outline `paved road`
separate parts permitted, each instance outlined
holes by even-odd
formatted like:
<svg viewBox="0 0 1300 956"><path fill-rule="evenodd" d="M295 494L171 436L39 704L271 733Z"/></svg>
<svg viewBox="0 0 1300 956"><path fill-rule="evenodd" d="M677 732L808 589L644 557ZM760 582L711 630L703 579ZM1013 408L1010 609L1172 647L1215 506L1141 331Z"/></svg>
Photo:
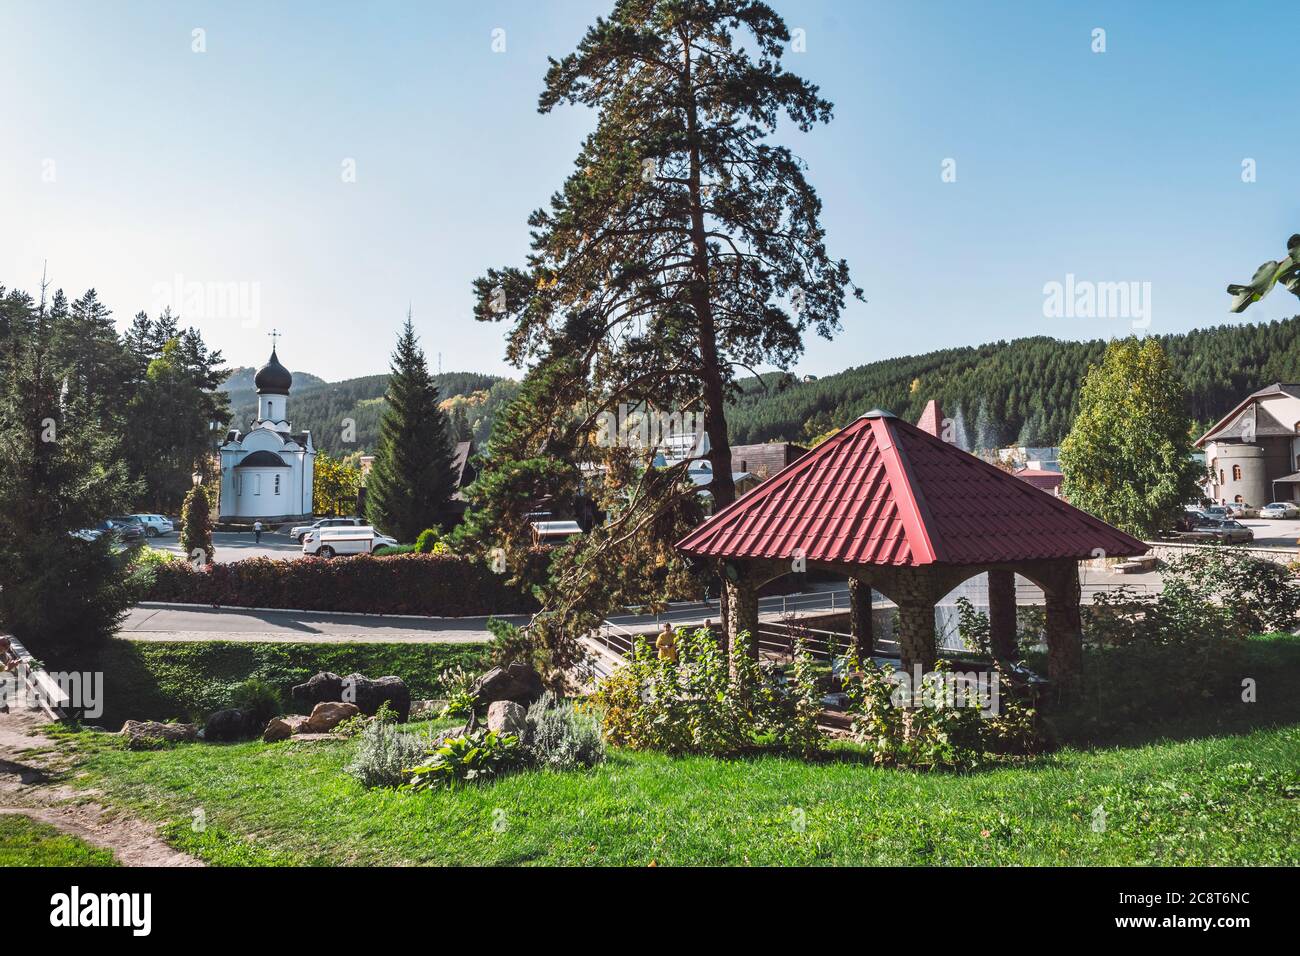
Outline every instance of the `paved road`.
<svg viewBox="0 0 1300 956"><path fill-rule="evenodd" d="M229 607L218 608L184 607L151 603L131 609L118 635L133 640L172 641L237 640L245 641L326 643L371 642L473 643L490 640L485 617L451 618L392 616L274 610L266 611ZM847 610L847 590L843 585L826 584L811 592L760 599L760 619L767 621ZM658 615L629 613L610 617L615 630L643 634L665 621L682 627L721 619L716 601L678 604ZM1082 571L1085 603L1091 592L1125 585L1142 590L1159 588L1158 575L1114 575ZM1018 587L1018 602L1025 604L1042 603L1042 592L1022 580ZM516 624L528 623L528 615L501 615L503 619ZM970 595L979 605L981 596L974 590Z"/></svg>
<svg viewBox="0 0 1300 956"><path fill-rule="evenodd" d="M151 604L132 608L118 635L122 638L149 641L189 641L230 640L263 642L356 643L418 642L425 643L476 643L490 639L485 618L404 618L387 616L338 614L321 612L261 611L237 608L190 608ZM503 619L519 624L527 623L528 615L502 615Z"/></svg>

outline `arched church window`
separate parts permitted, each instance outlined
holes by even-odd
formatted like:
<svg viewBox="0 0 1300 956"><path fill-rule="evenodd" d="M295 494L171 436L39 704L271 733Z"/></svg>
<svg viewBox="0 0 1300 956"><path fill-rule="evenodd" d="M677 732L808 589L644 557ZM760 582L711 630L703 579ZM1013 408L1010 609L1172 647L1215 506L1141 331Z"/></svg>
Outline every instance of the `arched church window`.
<svg viewBox="0 0 1300 956"><path fill-rule="evenodd" d="M1222 487L1222 485L1226 484L1225 476L1224 471L1220 468L1219 475L1219 483Z"/></svg>
<svg viewBox="0 0 1300 956"><path fill-rule="evenodd" d="M1240 465L1232 465L1232 475L1234 481L1240 481L1242 478L1242 471Z"/></svg>
<svg viewBox="0 0 1300 956"><path fill-rule="evenodd" d="M274 478L274 495L280 495L281 480L281 476L277 475Z"/></svg>

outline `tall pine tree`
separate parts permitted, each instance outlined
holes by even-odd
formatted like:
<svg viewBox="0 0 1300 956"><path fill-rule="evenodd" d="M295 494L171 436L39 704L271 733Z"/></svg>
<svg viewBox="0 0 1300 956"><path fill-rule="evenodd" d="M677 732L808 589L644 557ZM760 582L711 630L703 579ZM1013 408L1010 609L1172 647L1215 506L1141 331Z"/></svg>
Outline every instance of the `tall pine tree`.
<svg viewBox="0 0 1300 956"><path fill-rule="evenodd" d="M413 542L421 531L438 524L445 515L445 507L454 493L453 452L446 415L439 406L439 395L418 342L409 312L392 358L378 448L367 482L367 514L373 525L403 542Z"/></svg>
<svg viewBox="0 0 1300 956"><path fill-rule="evenodd" d="M736 500L726 415L728 397L737 394L738 377L761 363L786 368L799 356L807 330L829 337L836 329L850 283L847 265L825 250L820 201L792 150L771 140L782 120L802 132L830 120L832 108L814 86L780 66L791 33L773 9L755 0L617 0L609 18L596 20L573 53L551 63L538 107L545 113L562 104L581 104L595 110L596 128L583 144L571 174L549 205L531 216L533 242L527 268L492 269L475 282L479 320L509 320L508 359L547 370L552 394L533 394L537 435L524 457L548 454L547 447L583 449L581 438L620 406L702 416L713 472L709 490L717 507ZM552 575L542 616L548 640L579 633L618 599L608 587L608 568L635 538L674 523L658 521L696 490L681 481L686 465L661 480L644 468L623 497L627 504L589 539L586 549ZM608 459L613 449L588 449L589 460Z"/></svg>

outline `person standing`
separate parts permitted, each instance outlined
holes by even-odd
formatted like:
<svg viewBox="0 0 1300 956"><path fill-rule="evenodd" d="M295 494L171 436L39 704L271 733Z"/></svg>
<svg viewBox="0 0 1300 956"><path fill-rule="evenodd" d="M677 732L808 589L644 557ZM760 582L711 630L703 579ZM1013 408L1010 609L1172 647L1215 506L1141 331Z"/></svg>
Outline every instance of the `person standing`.
<svg viewBox="0 0 1300 956"><path fill-rule="evenodd" d="M256 520L253 527L255 538L255 543L260 545L261 537L263 529L263 525L260 520Z"/></svg>
<svg viewBox="0 0 1300 956"><path fill-rule="evenodd" d="M661 631L656 640L656 645L659 659L677 662L677 652L675 636L670 623L664 622L661 627Z"/></svg>

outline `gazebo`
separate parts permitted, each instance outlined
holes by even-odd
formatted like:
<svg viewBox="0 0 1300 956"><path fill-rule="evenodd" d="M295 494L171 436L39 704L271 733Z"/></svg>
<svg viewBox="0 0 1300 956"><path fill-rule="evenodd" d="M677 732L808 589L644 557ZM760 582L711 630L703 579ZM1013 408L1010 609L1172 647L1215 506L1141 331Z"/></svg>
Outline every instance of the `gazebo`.
<svg viewBox="0 0 1300 956"><path fill-rule="evenodd" d="M966 579L987 571L991 649L1000 660L1016 654L1016 573L1038 585L1045 594L1049 677L1063 690L1078 683L1081 667L1079 560L1136 555L1149 550L1142 542L919 428L883 411L871 411L706 521L676 545L685 554L723 562L729 599L728 636L758 631L757 588L799 567L824 569L850 578L850 632L859 655L873 654L871 592L873 588L896 603L899 615L898 640L903 670L931 670L936 658L935 604Z"/></svg>

